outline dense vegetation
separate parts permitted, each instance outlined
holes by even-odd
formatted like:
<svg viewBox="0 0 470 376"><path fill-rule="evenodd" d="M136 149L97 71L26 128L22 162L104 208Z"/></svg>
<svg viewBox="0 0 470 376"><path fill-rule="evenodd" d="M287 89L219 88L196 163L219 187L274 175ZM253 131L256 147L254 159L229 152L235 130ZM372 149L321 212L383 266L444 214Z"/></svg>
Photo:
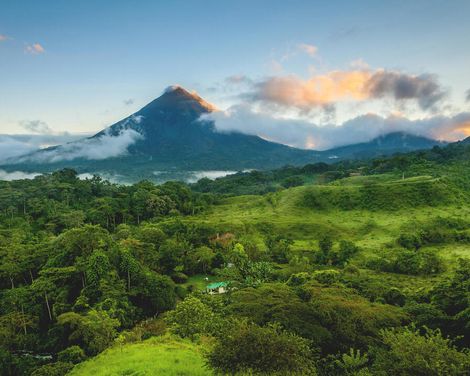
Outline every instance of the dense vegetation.
<svg viewBox="0 0 470 376"><path fill-rule="evenodd" d="M3 375L32 375L139 374L145 371L170 374L389 375L467 375L470 371L470 208L467 203L470 184L470 149L464 143L377 160L326 165L321 164L263 172L242 173L213 181L204 179L191 187L174 181L158 186L145 181L129 186L111 184L96 177L81 181L73 170L64 170L30 180L0 182L0 368ZM225 281L229 292L212 295L203 292L209 281Z"/></svg>

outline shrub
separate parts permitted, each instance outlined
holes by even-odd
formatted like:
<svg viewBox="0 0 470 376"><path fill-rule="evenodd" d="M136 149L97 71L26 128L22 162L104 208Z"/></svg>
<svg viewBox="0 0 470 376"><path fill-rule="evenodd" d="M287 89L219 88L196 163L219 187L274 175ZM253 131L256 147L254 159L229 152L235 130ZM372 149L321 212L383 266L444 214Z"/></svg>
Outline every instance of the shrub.
<svg viewBox="0 0 470 376"><path fill-rule="evenodd" d="M315 280L325 285L331 285L339 281L340 275L339 271L333 270L323 270L319 271L315 271L312 276Z"/></svg>
<svg viewBox="0 0 470 376"><path fill-rule="evenodd" d="M208 362L211 368L224 374L244 373L251 374L290 375L316 375L316 369L314 359L314 354L309 346L309 342L305 339L282 330L277 326L262 327L242 322L231 331L220 337L217 343L208 356Z"/></svg>
<svg viewBox="0 0 470 376"><path fill-rule="evenodd" d="M423 336L414 326L402 329L390 329L381 331L381 335L384 346L376 351L376 359L372 369L380 375L417 375L436 376L447 375L451 376L468 375L470 372L470 354L467 352L460 352L455 348L450 340L442 336L439 330L426 329Z"/></svg>
<svg viewBox="0 0 470 376"><path fill-rule="evenodd" d="M81 362L86 359L86 356L84 352L80 347L75 345L67 348L64 350L58 353L58 360L61 362L76 364Z"/></svg>

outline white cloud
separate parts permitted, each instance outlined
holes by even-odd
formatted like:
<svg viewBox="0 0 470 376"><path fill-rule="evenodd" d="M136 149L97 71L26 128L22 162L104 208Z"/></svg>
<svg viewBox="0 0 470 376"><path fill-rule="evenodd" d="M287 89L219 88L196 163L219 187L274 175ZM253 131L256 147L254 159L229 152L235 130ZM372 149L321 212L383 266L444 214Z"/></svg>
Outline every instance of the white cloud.
<svg viewBox="0 0 470 376"><path fill-rule="evenodd" d="M368 141L380 135L401 131L416 135L438 139L452 141L458 140L470 135L470 113L462 113L452 117L440 116L434 116L416 120L411 120L401 116L392 116L384 117L373 114L362 115L347 121L340 125L331 124L319 125L303 120L297 120L273 117L271 113L257 112L249 105L237 105L224 112L219 111L203 116L201 120L211 120L215 122L216 129L221 132L230 132L234 131L246 134L257 135L266 139L296 147L323 150L338 146Z"/></svg>
<svg viewBox="0 0 470 376"><path fill-rule="evenodd" d="M45 53L45 49L44 48L41 44L37 43L32 43L34 44L26 45L25 50L26 53L34 55Z"/></svg>
<svg viewBox="0 0 470 376"><path fill-rule="evenodd" d="M3 170L0 169L0 181L9 181L16 180L29 179L33 179L37 176L42 175L39 173L28 173L21 171L7 172Z"/></svg>
<svg viewBox="0 0 470 376"><path fill-rule="evenodd" d="M69 134L63 133L65 134L33 134L11 135L0 135L0 163L5 163L7 160L16 158L33 152L39 149L51 146L82 139L85 135Z"/></svg>
<svg viewBox="0 0 470 376"><path fill-rule="evenodd" d="M32 155L21 158L25 161L30 161L32 160L45 163L51 163L66 160L80 159L99 160L114 157L126 154L129 146L135 143L139 139L143 136L133 129L122 129L118 135L112 135L105 133L98 137L88 138L58 146L54 148L37 152Z"/></svg>
<svg viewBox="0 0 470 376"><path fill-rule="evenodd" d="M0 135L0 163L10 158L14 158L31 152L39 148L34 143L26 142L7 135Z"/></svg>

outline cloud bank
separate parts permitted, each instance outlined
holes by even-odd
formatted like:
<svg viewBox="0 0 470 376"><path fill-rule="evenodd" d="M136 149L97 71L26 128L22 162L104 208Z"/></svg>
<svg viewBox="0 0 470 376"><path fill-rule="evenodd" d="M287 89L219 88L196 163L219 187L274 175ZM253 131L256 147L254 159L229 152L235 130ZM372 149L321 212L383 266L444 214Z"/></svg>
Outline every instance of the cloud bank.
<svg viewBox="0 0 470 376"><path fill-rule="evenodd" d="M0 181L9 181L27 179L33 179L37 176L42 175L39 173L28 173L21 171L8 172L0 169Z"/></svg>
<svg viewBox="0 0 470 376"><path fill-rule="evenodd" d="M214 121L216 129L221 132L240 132L246 134L257 135L269 140L301 148L323 150L344 145L369 141L377 136L394 132L405 132L416 135L442 140L453 141L470 136L470 112L462 113L452 117L440 116L433 116L418 120L411 120L401 116L392 116L384 117L374 114L368 114L356 117L339 125L332 124L320 125L303 120L296 120L281 118L274 118L270 114L254 111L250 105L237 105L224 112L220 111L205 115L201 119Z"/></svg>
<svg viewBox="0 0 470 376"><path fill-rule="evenodd" d="M315 75L305 80L295 75L269 77L253 84L251 91L242 95L247 99L265 104L298 109L304 112L320 107L324 107L342 101L362 101L386 98L399 102L406 102L413 101L423 110L428 110L436 107L446 96L446 91L440 85L434 75L411 75L399 72L384 70L357 69L344 71L333 71L320 75Z"/></svg>
<svg viewBox="0 0 470 376"><path fill-rule="evenodd" d="M41 150L31 155L23 157L21 161L34 161L44 163L52 163L62 161L67 161L75 159L100 160L125 155L128 151L128 147L135 143L137 140L142 138L142 135L133 129L124 129L117 135L112 135L107 132L98 137L88 138L58 146L50 149Z"/></svg>
<svg viewBox="0 0 470 376"><path fill-rule="evenodd" d="M0 163L31 153L39 149L82 139L85 135L69 134L66 133L62 134L33 134L11 135L0 135Z"/></svg>

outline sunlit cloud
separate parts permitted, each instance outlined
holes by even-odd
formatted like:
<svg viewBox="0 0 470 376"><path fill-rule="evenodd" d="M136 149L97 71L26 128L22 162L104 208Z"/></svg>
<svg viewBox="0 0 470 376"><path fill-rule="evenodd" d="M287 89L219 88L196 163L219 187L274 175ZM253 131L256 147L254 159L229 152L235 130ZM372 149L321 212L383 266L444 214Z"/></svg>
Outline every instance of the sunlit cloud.
<svg viewBox="0 0 470 376"><path fill-rule="evenodd" d="M308 55L312 57L314 57L316 54L318 50L319 49L315 46L310 44L302 43L298 45L298 47L299 49L304 52Z"/></svg>
<svg viewBox="0 0 470 376"><path fill-rule="evenodd" d="M255 101L308 111L316 107L322 107L344 101L360 101L382 99L390 99L400 102L413 101L423 110L435 108L441 100L445 98L446 92L439 84L436 77L432 75L411 75L396 71L361 69L331 71L320 75L314 75L307 79L292 75L282 76L272 76L254 83L251 93L245 95Z"/></svg>
<svg viewBox="0 0 470 376"><path fill-rule="evenodd" d="M0 42L1 42L5 41L9 39L6 35L2 34L0 34Z"/></svg>
<svg viewBox="0 0 470 376"><path fill-rule="evenodd" d="M41 44L37 43L33 43L35 44L26 45L25 50L26 53L34 55L45 53L45 49L44 48Z"/></svg>

